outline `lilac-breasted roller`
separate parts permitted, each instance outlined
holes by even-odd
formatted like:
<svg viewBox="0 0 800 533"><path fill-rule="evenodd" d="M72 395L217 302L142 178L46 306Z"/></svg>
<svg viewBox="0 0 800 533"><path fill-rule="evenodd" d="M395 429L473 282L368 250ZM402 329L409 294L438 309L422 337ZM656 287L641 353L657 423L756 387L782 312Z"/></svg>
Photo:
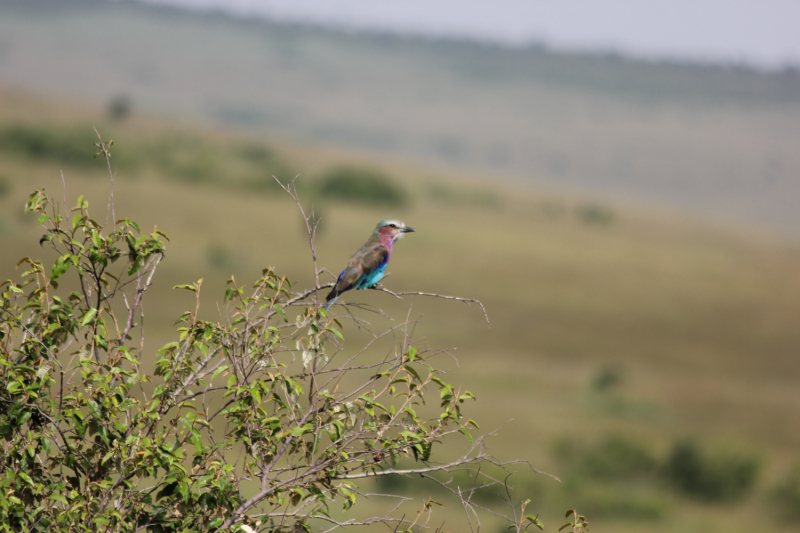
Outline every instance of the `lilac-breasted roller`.
<svg viewBox="0 0 800 533"><path fill-rule="evenodd" d="M398 220L384 220L377 224L372 235L363 246L352 255L347 265L339 275L333 288L327 296L326 301L322 308L327 310L343 292L353 289L365 289L374 288L384 276L392 251L394 243L406 233L416 231Z"/></svg>

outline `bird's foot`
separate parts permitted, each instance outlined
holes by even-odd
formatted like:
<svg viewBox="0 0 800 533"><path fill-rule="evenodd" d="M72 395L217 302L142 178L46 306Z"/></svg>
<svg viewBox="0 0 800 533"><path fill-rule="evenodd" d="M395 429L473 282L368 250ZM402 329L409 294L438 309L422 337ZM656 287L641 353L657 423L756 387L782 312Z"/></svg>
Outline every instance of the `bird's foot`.
<svg viewBox="0 0 800 533"><path fill-rule="evenodd" d="M379 290L383 289L383 288L380 282L377 283L369 287L371 289Z"/></svg>

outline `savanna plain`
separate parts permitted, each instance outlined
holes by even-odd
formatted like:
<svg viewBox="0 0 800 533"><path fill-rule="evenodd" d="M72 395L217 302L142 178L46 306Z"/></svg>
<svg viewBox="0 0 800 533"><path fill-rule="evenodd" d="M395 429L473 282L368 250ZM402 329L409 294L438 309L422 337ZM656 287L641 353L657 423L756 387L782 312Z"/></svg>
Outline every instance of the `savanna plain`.
<svg viewBox="0 0 800 533"><path fill-rule="evenodd" d="M245 283L270 264L300 287L313 283L308 241L297 207L273 182L296 178L305 208L313 206L321 221L317 243L320 265L335 272L379 220L393 215L418 229L397 246L385 286L395 291L424 291L481 299L489 313L490 326L477 306L408 295L401 301L381 292L348 293L342 300L378 306L394 319L420 318L415 333L423 346L451 349L449 379L474 393L478 399L464 408L485 432L498 431L489 443L499 460L522 459L560 478L561 483L520 466L509 482L552 529L564 508L579 508L598 531L755 531L782 527L786 495L800 440L797 350L800 345L800 248L793 241L724 227L707 221L494 181L450 169L318 145L287 142L246 133L136 116L114 121L103 107L30 96L11 89L0 92L0 185L0 266L4 278L13 276L16 263L23 255L52 261L51 252L36 245L41 229L21 209L27 196L39 186L71 206L82 193L101 219L106 213L111 185L103 160L93 158L94 126L113 141L115 211L149 228L156 225L170 237L166 259L145 304L146 359L175 336L172 321L194 303L170 287L204 278L201 302L207 318L218 318L226 280L232 275ZM324 185L330 169L367 169L399 195L387 203L326 196ZM684 489L675 473L675 457L687 450L737 489L721 496ZM339 307L348 341L356 343L391 325L393 320L369 313L370 328L352 327ZM421 495L437 489L407 481L382 488ZM436 516L457 529L460 511L454 501Z"/></svg>

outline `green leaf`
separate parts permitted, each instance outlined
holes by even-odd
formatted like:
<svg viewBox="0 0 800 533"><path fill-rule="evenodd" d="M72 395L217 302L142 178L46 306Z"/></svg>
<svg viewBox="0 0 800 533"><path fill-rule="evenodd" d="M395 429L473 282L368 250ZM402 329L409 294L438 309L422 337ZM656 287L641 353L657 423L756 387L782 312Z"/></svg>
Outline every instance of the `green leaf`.
<svg viewBox="0 0 800 533"><path fill-rule="evenodd" d="M123 218L121 219L116 221L115 225L120 223L123 222L129 226L133 227L136 231L137 233L141 233L139 225L135 222L127 218Z"/></svg>
<svg viewBox="0 0 800 533"><path fill-rule="evenodd" d="M96 309L92 308L85 314L81 322L81 327L85 326L90 322L91 322L97 313Z"/></svg>
<svg viewBox="0 0 800 533"><path fill-rule="evenodd" d="M331 326L327 328L327 331L329 331L335 334L339 339L343 341L345 340L343 334L335 328Z"/></svg>
<svg viewBox="0 0 800 533"><path fill-rule="evenodd" d="M127 272L129 276L132 275L138 271L141 267L142 261L141 256L138 256L133 262Z"/></svg>
<svg viewBox="0 0 800 533"><path fill-rule="evenodd" d="M72 256L69 254L67 254L57 259L52 269L50 279L55 280L62 276L68 269L71 263Z"/></svg>
<svg viewBox="0 0 800 533"><path fill-rule="evenodd" d="M407 412L408 414L412 416L412 417L416 422L417 418L418 418L416 413L411 407L407 406L405 407L404 407L403 411Z"/></svg>
<svg viewBox="0 0 800 533"><path fill-rule="evenodd" d="M459 431L460 432L466 436L473 445L474 445L474 440L470 434L466 429L462 428L460 428Z"/></svg>
<svg viewBox="0 0 800 533"><path fill-rule="evenodd" d="M220 374L225 371L228 367L227 365L222 365L222 366L215 370L215 371L212 376L212 381Z"/></svg>
<svg viewBox="0 0 800 533"><path fill-rule="evenodd" d="M451 389L452 387L446 383L440 378L437 376L432 376L430 380L436 383L441 387L439 388L446 388Z"/></svg>
<svg viewBox="0 0 800 533"><path fill-rule="evenodd" d="M533 515L526 515L526 519L533 523L535 526L541 530L544 530L544 524L539 520L537 516Z"/></svg>
<svg viewBox="0 0 800 533"><path fill-rule="evenodd" d="M422 383L422 381L419 375L415 369L409 365L404 365L404 369L406 369L409 373L413 375L416 380L421 383Z"/></svg>
<svg viewBox="0 0 800 533"><path fill-rule="evenodd" d="M197 292L197 287L193 285L184 284L182 285L177 285L172 288L175 289L183 289L188 290L193 292Z"/></svg>
<svg viewBox="0 0 800 533"><path fill-rule="evenodd" d="M61 503L68 504L68 502L64 496L57 494L50 494L49 499L61 502Z"/></svg>
<svg viewBox="0 0 800 533"><path fill-rule="evenodd" d="M302 426L296 427L290 431L289 436L298 437L304 435L314 429L314 424L309 423Z"/></svg>
<svg viewBox="0 0 800 533"><path fill-rule="evenodd" d="M282 306L276 303L275 305L274 303L274 310L282 317L284 321L288 323L288 319L286 314Z"/></svg>

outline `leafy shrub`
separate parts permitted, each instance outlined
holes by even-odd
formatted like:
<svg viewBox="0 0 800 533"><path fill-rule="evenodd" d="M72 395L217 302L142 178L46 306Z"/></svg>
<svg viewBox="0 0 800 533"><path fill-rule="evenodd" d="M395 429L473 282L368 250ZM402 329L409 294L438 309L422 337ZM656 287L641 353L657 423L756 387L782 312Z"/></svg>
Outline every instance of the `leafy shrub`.
<svg viewBox="0 0 800 533"><path fill-rule="evenodd" d="M656 470L657 462L651 451L639 442L617 435L612 435L599 442L592 444L586 444L571 438L566 438L559 440L554 448L554 454L561 463L568 467L572 474L583 477L605 480L634 480L648 477Z"/></svg>
<svg viewBox="0 0 800 533"><path fill-rule="evenodd" d="M387 176L376 171L351 167L341 167L331 171L319 180L318 187L319 194L323 197L371 205L379 205L401 207L408 203L408 194Z"/></svg>
<svg viewBox="0 0 800 533"><path fill-rule="evenodd" d="M68 220L41 189L29 197L26 210L37 214L45 233L39 242L58 255L52 266L26 257L20 263L28 266L20 281L6 280L0 288L0 531L99 531L168 533L190 531L247 530L287 533L381 523L389 528L411 530L436 504L429 498L410 515L342 518L329 510L336 503L347 511L357 502L356 480L398 475L397 462L404 459L408 466L401 471L416 478L438 472L473 471L479 477L482 465L490 461L482 437L473 438L468 428L478 426L461 411L472 395L445 382L434 364L438 351L417 349L408 335L415 323L394 324L384 337L396 343L389 353L372 354L372 341L354 355L344 349L340 322L313 305L319 286L295 292L288 278L267 268L250 288L230 280L223 299L227 306L219 323L198 318L202 280L173 288L189 295L190 310L179 316L176 339L153 353L144 346L142 301L165 254L166 236L160 232L146 233L126 217L105 228L89 216L88 204L81 196ZM454 436L468 445L450 462L432 459ZM539 523L534 515L525 515L525 501L517 518L508 518L516 532ZM470 494L458 494L469 505ZM446 481L439 485L459 491Z"/></svg>
<svg viewBox="0 0 800 533"><path fill-rule="evenodd" d="M795 522L800 520L800 465L786 473L785 477L781 480L770 490L769 499L771 504L777 511L778 517L782 520L788 522Z"/></svg>
<svg viewBox="0 0 800 533"><path fill-rule="evenodd" d="M284 161L268 148L257 144L215 144L199 137L184 136L180 137L164 136L153 145L149 159L155 163L155 167L168 179L190 183L194 185L203 185L260 194L274 194L283 191L274 177L284 179L295 175L284 162Z"/></svg>
<svg viewBox="0 0 800 533"><path fill-rule="evenodd" d="M118 95L111 100L108 105L107 111L109 118L113 121L121 121L129 117L133 110L133 101L131 97L127 95Z"/></svg>
<svg viewBox="0 0 800 533"><path fill-rule="evenodd" d="M598 392L607 392L619 385L623 380L623 374L620 368L613 367L604 367L596 375L592 382L592 388Z"/></svg>
<svg viewBox="0 0 800 533"><path fill-rule="evenodd" d="M25 283L6 282L1 301L0 434L4 437L0 505L3 522L18 531L36 522L44 529L76 527L173 531L225 528L237 522L257 523L247 512L266 502L270 510L284 509L287 526L265 524L270 532L307 528L311 518L338 499L347 510L356 499L352 479L391 473L400 457L410 458L410 472L427 472L434 444L461 432L473 443L468 459L435 467L433 471L484 461L479 440L473 440L465 427L476 424L461 417L462 405L472 394L461 394L439 377L427 354L408 345L394 358L378 365L357 392L326 388L350 371L350 358L338 368L332 361L341 336L336 323L303 300L315 291L291 294L289 280L267 269L249 292L233 283L224 296L235 308L220 324L198 319L196 307L179 317L179 339L160 348L153 373L144 372L139 350L129 343L142 297L164 255L163 233L141 234L136 224L123 218L110 233L90 218L86 202L80 199L72 223L68 225L41 190L27 204L47 230L42 240L60 252L49 274L43 263L26 259ZM432 413L411 403L431 387L441 389L441 409ZM113 299L132 281L131 309L115 307ZM79 289L62 296L57 293L59 282L71 271L81 281L69 284ZM251 475L260 479L260 489L244 490L238 481ZM176 287L199 297L201 282ZM302 309L295 322L286 326L291 305ZM156 387L149 392L133 393L146 381Z"/></svg>
<svg viewBox="0 0 800 533"><path fill-rule="evenodd" d="M755 484L759 468L759 463L756 457L749 455L725 453L710 454L701 450L695 443L689 441L677 442L663 466L663 473L667 481L681 493L706 501L732 501L743 497Z"/></svg>
<svg viewBox="0 0 800 533"><path fill-rule="evenodd" d="M583 222L588 224L609 225L614 221L614 213L610 208L594 203L588 203L577 207L576 212L579 219Z"/></svg>
<svg viewBox="0 0 800 533"><path fill-rule="evenodd" d="M194 184L213 183L223 184L226 174L220 167L220 159L213 148L207 147L198 140L197 143L183 143L179 145L168 145L159 155L159 165L164 169L166 177L173 180L186 182Z"/></svg>
<svg viewBox="0 0 800 533"><path fill-rule="evenodd" d="M655 470L657 462L654 456L646 447L639 443L621 436L615 435L606 439L586 452L581 462L583 472L592 477L602 479L632 479L650 476Z"/></svg>
<svg viewBox="0 0 800 533"><path fill-rule="evenodd" d="M618 520L654 521L665 517L671 503L659 491L658 485L654 484L657 461L651 451L639 442L621 436L613 435L594 443L587 443L579 439L570 437L559 439L554 448L554 454L564 469L561 502L575 504L593 516L609 517Z"/></svg>
<svg viewBox="0 0 800 533"><path fill-rule="evenodd" d="M273 162L278 159L274 152L265 146L253 144L247 144L240 147L237 151L239 156L248 161L256 164L263 165Z"/></svg>
<svg viewBox="0 0 800 533"><path fill-rule="evenodd" d="M662 519L667 513L670 506L668 501L662 496L650 489L644 489L639 486L632 487L610 484L603 484L583 488L576 498L581 508L594 517L605 517L616 520L656 521Z"/></svg>
<svg viewBox="0 0 800 533"><path fill-rule="evenodd" d="M47 160L59 163L84 166L92 163L92 157L95 153L91 146L98 140L84 130L70 131L63 131L23 125L12 125L0 130L0 148L4 153L35 159Z"/></svg>

